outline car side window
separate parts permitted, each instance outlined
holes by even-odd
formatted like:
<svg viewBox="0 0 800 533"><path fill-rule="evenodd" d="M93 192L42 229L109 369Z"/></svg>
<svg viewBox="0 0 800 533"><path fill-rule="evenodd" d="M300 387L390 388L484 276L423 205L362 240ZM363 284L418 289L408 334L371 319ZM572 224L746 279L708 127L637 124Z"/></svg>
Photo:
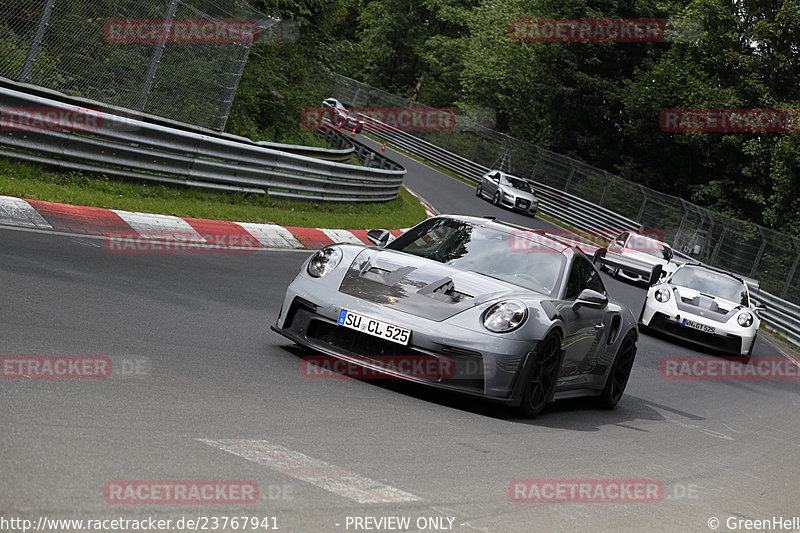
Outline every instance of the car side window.
<svg viewBox="0 0 800 533"><path fill-rule="evenodd" d="M582 256L577 256L573 261L566 288L565 299L571 300L576 299L584 289L591 289L607 296L607 293L599 274L589 260Z"/></svg>

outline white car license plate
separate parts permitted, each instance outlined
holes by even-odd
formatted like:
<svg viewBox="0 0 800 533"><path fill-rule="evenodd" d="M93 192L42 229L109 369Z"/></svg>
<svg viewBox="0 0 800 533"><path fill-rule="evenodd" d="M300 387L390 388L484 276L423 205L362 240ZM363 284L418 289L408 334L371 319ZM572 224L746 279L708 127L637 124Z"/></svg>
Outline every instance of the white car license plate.
<svg viewBox="0 0 800 533"><path fill-rule="evenodd" d="M411 330L398 326L357 313L342 308L339 315L338 324L355 330L398 343L402 345L407 345L410 339Z"/></svg>
<svg viewBox="0 0 800 533"><path fill-rule="evenodd" d="M694 329L708 333L715 333L715 327L709 326L695 322L689 320L684 318L682 322L683 325Z"/></svg>

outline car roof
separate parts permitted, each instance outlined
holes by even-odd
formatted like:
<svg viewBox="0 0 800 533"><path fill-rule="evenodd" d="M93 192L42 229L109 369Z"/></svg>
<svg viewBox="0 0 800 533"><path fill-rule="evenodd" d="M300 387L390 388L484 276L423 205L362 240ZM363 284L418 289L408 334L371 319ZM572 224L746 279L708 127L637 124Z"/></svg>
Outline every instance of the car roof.
<svg viewBox="0 0 800 533"><path fill-rule="evenodd" d="M560 237L539 229L535 229L507 222L494 219L494 217L479 217L464 215L439 215L439 217L453 219L487 227L508 233L519 232L533 233L545 237L540 243L561 253L569 254L578 252L585 255L583 251L577 246L568 243Z"/></svg>

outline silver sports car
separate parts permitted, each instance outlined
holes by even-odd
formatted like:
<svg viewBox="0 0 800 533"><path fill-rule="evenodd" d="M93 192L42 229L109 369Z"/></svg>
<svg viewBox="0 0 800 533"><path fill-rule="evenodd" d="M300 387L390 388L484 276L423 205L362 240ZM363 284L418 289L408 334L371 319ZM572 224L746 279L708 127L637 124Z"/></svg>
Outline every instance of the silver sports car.
<svg viewBox="0 0 800 533"><path fill-rule="evenodd" d="M493 170L485 174L478 183L476 190L476 196L490 199L494 205L506 207L524 212L532 216L536 215L538 208L538 201L532 188L528 182L522 179L497 170Z"/></svg>
<svg viewBox="0 0 800 533"><path fill-rule="evenodd" d="M589 258L580 250L546 233L485 218L458 216L439 216L423 221L387 245L388 231L375 229L368 233L375 246L335 244L312 254L288 288L276 324L272 329L297 343L353 367L517 406L524 417L533 417L554 399L581 396L595 396L600 407L613 408L622 396L634 362L638 332L631 310L609 299L600 276ZM414 370L420 362L434 363L421 372ZM412 362L403 367L402 357Z"/></svg>

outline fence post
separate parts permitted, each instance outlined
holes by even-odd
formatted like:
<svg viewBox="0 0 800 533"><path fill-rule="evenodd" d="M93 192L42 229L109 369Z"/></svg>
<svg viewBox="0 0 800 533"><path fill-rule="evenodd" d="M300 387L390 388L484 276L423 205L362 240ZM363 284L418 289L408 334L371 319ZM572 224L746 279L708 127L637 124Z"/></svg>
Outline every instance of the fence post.
<svg viewBox="0 0 800 533"><path fill-rule="evenodd" d="M750 278L754 277L756 271L759 263L761 259L767 243L767 241L760 225L755 225L761 237L762 241L758 252L748 276Z"/></svg>
<svg viewBox="0 0 800 533"><path fill-rule="evenodd" d="M641 219L643 215L648 199L643 186L639 184L639 188L643 198L636 220L636 222L641 223Z"/></svg>
<svg viewBox="0 0 800 533"><path fill-rule="evenodd" d="M796 252L796 256L785 283L781 293L781 298L785 300L792 280L796 272L798 267L798 263L800 263L800 241L796 238L792 236L792 241Z"/></svg>
<svg viewBox="0 0 800 533"><path fill-rule="evenodd" d="M223 131L225 127L232 105L238 85L242 75L252 44L252 42L244 42L239 45L237 55L225 86L224 92L220 102L219 112L212 128L218 131Z"/></svg>
<svg viewBox="0 0 800 533"><path fill-rule="evenodd" d="M722 230L717 244L709 261L713 265L715 262L718 254L722 246L727 230L727 226L723 221L722 226Z"/></svg>
<svg viewBox="0 0 800 533"><path fill-rule="evenodd" d="M680 235L681 235L683 228L688 217L689 211L686 207L684 200L679 198L681 205L684 210L684 214L677 230L674 238L672 243L672 247L676 249L678 244Z"/></svg>
<svg viewBox="0 0 800 533"><path fill-rule="evenodd" d="M477 155L477 151L481 141L483 138L483 131L481 131L481 133L477 141L473 150L472 155L470 159L471 161L475 162L476 157Z"/></svg>
<svg viewBox="0 0 800 533"><path fill-rule="evenodd" d="M598 203L598 205L602 207L604 203L610 184L611 179L606 171L603 171L603 175L606 181L601 197Z"/></svg>
<svg viewBox="0 0 800 533"><path fill-rule="evenodd" d="M570 165L571 171L564 186L563 191L567 192L571 183L573 176L575 172L575 168L573 164L571 159L568 160Z"/></svg>
<svg viewBox="0 0 800 533"><path fill-rule="evenodd" d="M135 109L143 111L147 103L155 77L166 43L167 39L158 41L153 50L148 68L146 72L142 88ZM179 0L170 0L165 17L165 22L167 25L167 35L170 35L172 31L171 23L178 8Z"/></svg>
<svg viewBox="0 0 800 533"><path fill-rule="evenodd" d="M26 54L18 80L21 82L27 82L30 77L44 37L45 32L50 20L55 2L55 0L47 0L43 8L41 16L32 42Z"/></svg>

